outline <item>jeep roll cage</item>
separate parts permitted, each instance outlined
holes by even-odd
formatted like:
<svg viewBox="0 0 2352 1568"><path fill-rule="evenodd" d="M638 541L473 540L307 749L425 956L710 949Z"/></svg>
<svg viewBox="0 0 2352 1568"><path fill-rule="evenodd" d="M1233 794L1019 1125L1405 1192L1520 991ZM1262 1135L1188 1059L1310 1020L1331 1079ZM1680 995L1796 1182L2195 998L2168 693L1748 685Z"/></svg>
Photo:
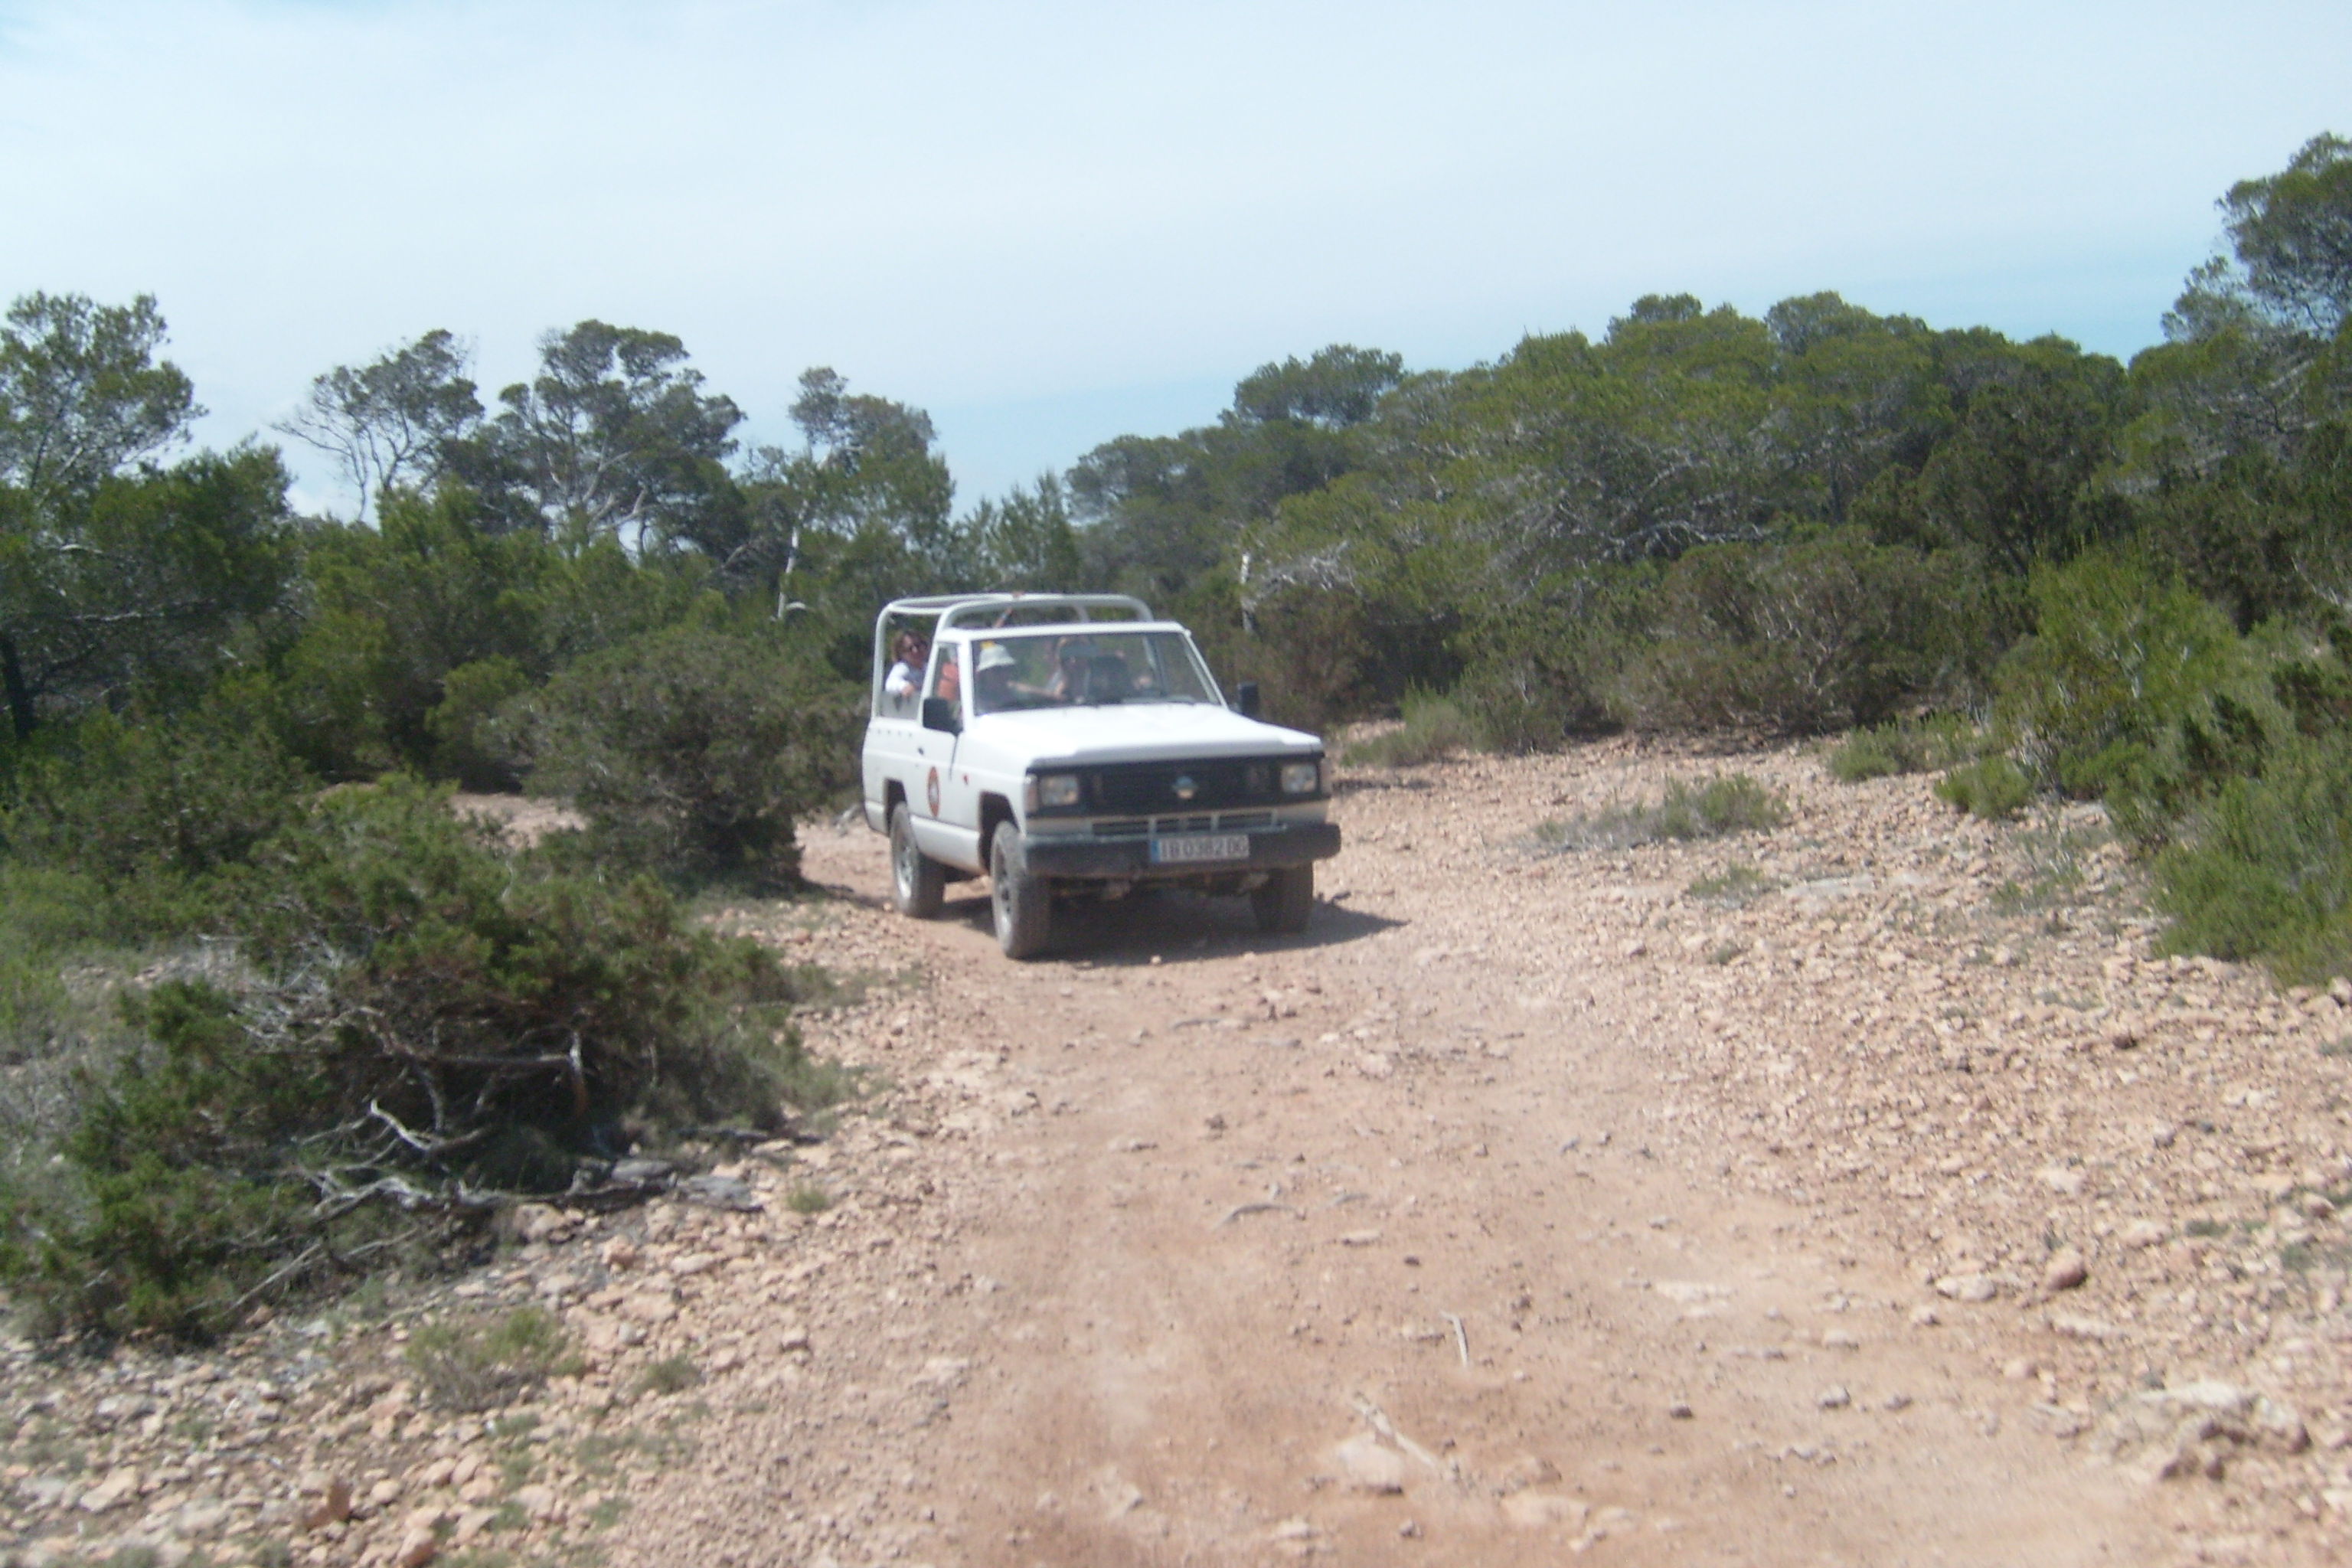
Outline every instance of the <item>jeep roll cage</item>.
<svg viewBox="0 0 2352 1568"><path fill-rule="evenodd" d="M879 710L882 681L891 664L890 643L895 631L908 622L930 621L925 640L934 642L940 634L980 627L1034 628L1065 625L1093 625L1104 622L1151 622L1153 614L1143 601L1130 595L1109 594L999 593L912 597L893 601L882 609L876 621L871 686L871 705Z"/></svg>

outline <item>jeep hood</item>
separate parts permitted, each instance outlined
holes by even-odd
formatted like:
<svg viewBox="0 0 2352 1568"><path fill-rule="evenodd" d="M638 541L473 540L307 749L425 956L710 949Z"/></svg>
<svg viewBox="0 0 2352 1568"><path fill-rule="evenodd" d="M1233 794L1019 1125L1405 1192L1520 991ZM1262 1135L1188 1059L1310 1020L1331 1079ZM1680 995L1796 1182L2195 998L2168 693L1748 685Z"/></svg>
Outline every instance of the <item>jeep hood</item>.
<svg viewBox="0 0 2352 1568"><path fill-rule="evenodd" d="M1268 724L1211 704L1157 703L1013 710L983 716L972 721L966 733L1030 757L1034 767L1072 764L1321 752L1322 742L1312 734Z"/></svg>

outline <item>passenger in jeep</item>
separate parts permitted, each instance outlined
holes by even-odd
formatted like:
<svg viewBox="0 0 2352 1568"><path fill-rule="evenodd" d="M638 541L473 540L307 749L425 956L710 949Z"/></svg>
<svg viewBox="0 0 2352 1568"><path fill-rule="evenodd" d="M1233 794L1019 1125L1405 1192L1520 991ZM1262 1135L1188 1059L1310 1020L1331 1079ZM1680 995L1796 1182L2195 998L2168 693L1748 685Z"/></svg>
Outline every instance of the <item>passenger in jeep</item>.
<svg viewBox="0 0 2352 1568"><path fill-rule="evenodd" d="M894 713L908 712L920 686L929 650L928 642L918 631L907 630L899 633L894 648L895 661L885 678L884 693Z"/></svg>
<svg viewBox="0 0 2352 1568"><path fill-rule="evenodd" d="M1096 655L1088 659L1084 693L1080 700L1099 704L1125 701L1130 695L1132 684L1125 659L1114 652Z"/></svg>
<svg viewBox="0 0 2352 1568"><path fill-rule="evenodd" d="M1048 687L1048 692L1057 702L1074 701L1075 694L1083 689L1087 665L1093 653L1094 646L1091 640L1084 637L1067 637L1060 640L1055 648L1054 674Z"/></svg>
<svg viewBox="0 0 2352 1568"><path fill-rule="evenodd" d="M978 711L984 713L999 710L1013 704L1015 698L1034 691L1016 679L1018 664L1011 649L1001 643L982 644L975 666L974 687Z"/></svg>
<svg viewBox="0 0 2352 1568"><path fill-rule="evenodd" d="M1055 674L1047 690L1055 700L1066 704L1119 702L1133 694L1135 685L1126 659L1118 652L1086 637L1065 638L1056 650Z"/></svg>

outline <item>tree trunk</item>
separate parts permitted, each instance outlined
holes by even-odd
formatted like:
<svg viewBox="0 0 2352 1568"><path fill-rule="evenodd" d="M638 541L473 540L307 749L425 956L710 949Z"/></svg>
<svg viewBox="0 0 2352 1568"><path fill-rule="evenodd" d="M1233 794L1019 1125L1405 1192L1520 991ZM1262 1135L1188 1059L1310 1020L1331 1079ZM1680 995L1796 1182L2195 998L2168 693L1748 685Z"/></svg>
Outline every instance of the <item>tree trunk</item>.
<svg viewBox="0 0 2352 1568"><path fill-rule="evenodd" d="M5 694L14 737L22 742L33 732L37 723L33 696L26 684L18 650L12 636L0 631L0 686L5 686Z"/></svg>

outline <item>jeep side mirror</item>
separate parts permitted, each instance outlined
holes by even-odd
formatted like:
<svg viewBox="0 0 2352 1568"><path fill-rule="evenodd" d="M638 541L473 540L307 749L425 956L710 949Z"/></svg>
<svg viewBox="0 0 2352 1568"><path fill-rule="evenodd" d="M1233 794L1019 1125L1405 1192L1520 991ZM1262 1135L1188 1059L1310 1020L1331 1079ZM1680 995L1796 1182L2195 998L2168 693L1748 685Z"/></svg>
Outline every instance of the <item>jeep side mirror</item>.
<svg viewBox="0 0 2352 1568"><path fill-rule="evenodd" d="M957 703L953 699L933 696L923 699L921 709L921 724L926 729L953 734L961 733L961 718Z"/></svg>
<svg viewBox="0 0 2352 1568"><path fill-rule="evenodd" d="M1253 679L1237 682L1234 690L1234 706L1242 716L1254 719L1259 715L1261 704L1259 683Z"/></svg>

